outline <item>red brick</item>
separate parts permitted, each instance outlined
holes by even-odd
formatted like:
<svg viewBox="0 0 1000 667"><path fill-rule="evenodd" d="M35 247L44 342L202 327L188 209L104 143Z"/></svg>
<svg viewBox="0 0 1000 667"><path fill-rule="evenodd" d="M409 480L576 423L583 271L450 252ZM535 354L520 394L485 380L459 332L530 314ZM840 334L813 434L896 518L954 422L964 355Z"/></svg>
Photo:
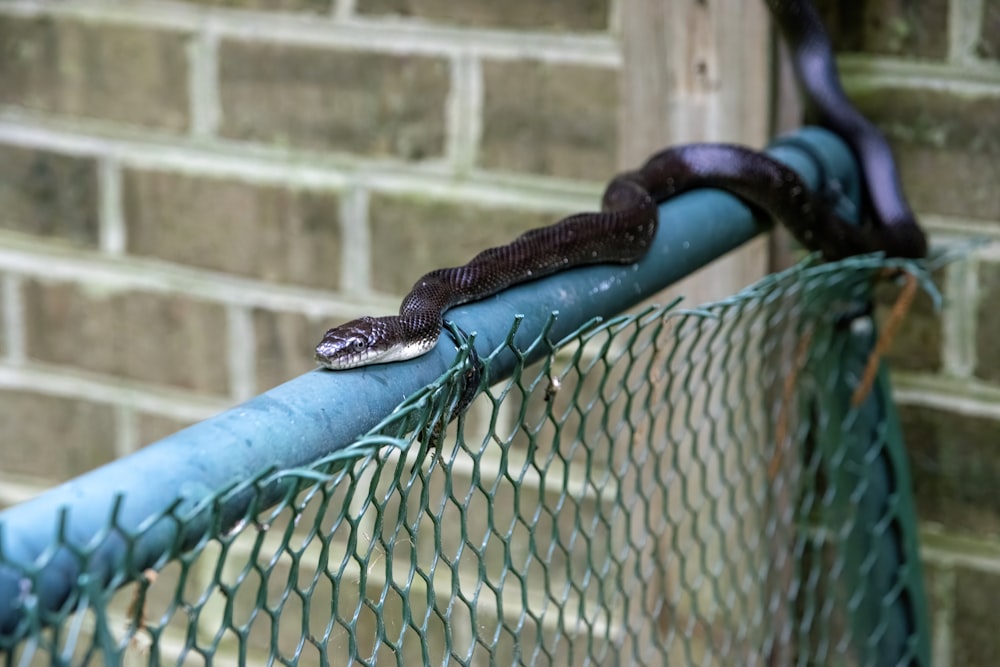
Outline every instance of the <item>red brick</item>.
<svg viewBox="0 0 1000 667"><path fill-rule="evenodd" d="M27 19L0 15L0 98L0 103L56 114L102 119L177 131L188 128L188 65L186 51L187 36L181 33L44 18Z"/></svg>
<svg viewBox="0 0 1000 667"><path fill-rule="evenodd" d="M225 41L219 51L222 116L221 134L229 138L311 149L341 151L416 160L441 156L444 148L446 99L450 83L447 63L443 59L297 47L277 44Z"/></svg>
<svg viewBox="0 0 1000 667"><path fill-rule="evenodd" d="M457 2L450 0L359 0L357 10L360 14L385 14L408 17L455 25L513 29L530 29L560 31L597 31L606 30L609 13L609 0L513 0L501 3L488 0L464 0Z"/></svg>
<svg viewBox="0 0 1000 667"><path fill-rule="evenodd" d="M129 253L160 258L173 262L267 280L325 287L336 285L339 275L341 239L337 196L332 192L288 189L278 186L256 185L233 180L208 178L168 172L125 170L123 182L123 194Z"/></svg>
<svg viewBox="0 0 1000 667"><path fill-rule="evenodd" d="M0 145L0 228L42 236L66 239L87 246L96 247L99 241L97 165L95 159L62 155L34 149Z"/></svg>
<svg viewBox="0 0 1000 667"><path fill-rule="evenodd" d="M115 459L115 423L113 409L109 406L80 399L66 398L9 390L0 390L0 417L4 446L0 448L0 470L6 475L22 474L58 483Z"/></svg>
<svg viewBox="0 0 1000 667"><path fill-rule="evenodd" d="M489 62L484 64L484 84L485 90L481 164L487 168L527 172L600 181L607 181L616 173L618 88L615 71L587 67L523 61L509 62Z"/></svg>
<svg viewBox="0 0 1000 667"><path fill-rule="evenodd" d="M228 393L226 317L223 307L185 297L130 291L103 294L74 284L30 281L25 284L27 355L34 359L137 380L222 395Z"/></svg>

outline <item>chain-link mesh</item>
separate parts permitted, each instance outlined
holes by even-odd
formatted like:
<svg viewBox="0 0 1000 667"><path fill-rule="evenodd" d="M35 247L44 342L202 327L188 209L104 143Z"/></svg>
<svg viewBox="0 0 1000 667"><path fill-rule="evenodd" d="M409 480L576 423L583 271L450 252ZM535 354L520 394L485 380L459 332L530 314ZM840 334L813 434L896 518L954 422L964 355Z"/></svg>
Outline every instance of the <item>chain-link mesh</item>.
<svg viewBox="0 0 1000 667"><path fill-rule="evenodd" d="M236 522L221 515L224 495L199 508L167 513L177 525L209 515L200 541L177 545L146 572L119 572L107 587L84 574L62 610L41 610L33 596L39 571L58 551L56 543L21 579L19 640L0 639L8 664L275 664L417 664L578 665L591 664L881 664L892 651L899 665L925 662L926 639L918 637L924 611L907 469L884 385L877 385L860 410L847 405L872 339L866 305L869 285L886 263L856 258L836 265L804 265L764 281L727 300L693 310L662 306L586 328L559 344L537 340L554 353L484 391L430 449L427 440L462 392L460 366L409 401L354 446L306 469L276 471L227 493L253 493L278 478L294 482L276 507L257 505ZM119 529L113 515L102 539L136 540ZM73 550L87 573L90 547ZM9 566L0 539L0 568Z"/></svg>

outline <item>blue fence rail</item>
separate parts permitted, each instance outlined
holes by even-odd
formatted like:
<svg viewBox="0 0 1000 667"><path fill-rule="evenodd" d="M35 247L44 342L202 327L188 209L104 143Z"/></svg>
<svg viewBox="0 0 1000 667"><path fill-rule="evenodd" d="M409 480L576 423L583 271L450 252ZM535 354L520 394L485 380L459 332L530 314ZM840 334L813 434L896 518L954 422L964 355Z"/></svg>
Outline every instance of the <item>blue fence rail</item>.
<svg viewBox="0 0 1000 667"><path fill-rule="evenodd" d="M127 583L144 570L176 555L176 549L229 529L244 516L251 502L258 510L281 499L290 486L280 478L240 490L240 481L257 480L272 470L302 467L345 448L380 422L398 403L440 377L455 359L455 344L444 336L433 352L412 361L339 372L316 371L300 376L215 417L181 431L128 456L72 480L0 514L0 600L0 648L44 621L47 612L61 609L83 583L101 588ZM449 318L466 331L475 331L475 346L483 357L499 347L508 335L513 314L524 314L514 345L524 348L551 324L550 339L559 340L593 318L611 316L643 300L767 230L770 225L729 194L702 189L673 199L659 207L660 227L652 250L637 266L595 266L579 268L507 290L500 295L449 311ZM767 151L799 172L811 188L832 180L857 201L857 168L848 148L837 137L817 128L804 128L787 140L779 140ZM491 383L509 374L516 361L514 353L506 350L489 365ZM73 548L100 544L82 566ZM27 596L25 573L34 581ZM198 510L208 502L214 503L212 512ZM554 310L560 314L553 324L549 321Z"/></svg>

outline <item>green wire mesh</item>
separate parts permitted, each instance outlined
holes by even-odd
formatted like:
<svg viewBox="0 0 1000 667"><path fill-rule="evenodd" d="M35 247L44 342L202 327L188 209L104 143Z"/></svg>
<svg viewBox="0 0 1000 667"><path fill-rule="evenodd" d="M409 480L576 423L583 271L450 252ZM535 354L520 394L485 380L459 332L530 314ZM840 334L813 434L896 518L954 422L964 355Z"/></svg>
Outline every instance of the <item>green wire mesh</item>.
<svg viewBox="0 0 1000 667"><path fill-rule="evenodd" d="M882 381L861 410L846 402L875 333L864 327L870 284L887 262L862 257L833 265L803 264L718 303L687 311L673 304L585 327L564 342L541 337L534 343L551 352L540 364L518 364L511 378L484 389L467 412L431 441L460 397L464 354L440 381L411 399L354 446L307 468L275 471L226 493L253 493L278 477L293 482L280 504L252 509L226 533L210 527L234 524L220 513L225 494L197 509L168 513L177 524L209 516L210 526L197 544L178 544L149 571L119 573L109 588L81 576L73 602L55 613L36 609L26 638L0 647L7 665L75 664L534 665L884 664L887 645L901 664L927 664L925 613L908 474L892 406ZM118 529L112 515L104 539L136 539ZM31 586L25 586L23 607L32 610ZM900 264L923 279L928 275L914 264Z"/></svg>

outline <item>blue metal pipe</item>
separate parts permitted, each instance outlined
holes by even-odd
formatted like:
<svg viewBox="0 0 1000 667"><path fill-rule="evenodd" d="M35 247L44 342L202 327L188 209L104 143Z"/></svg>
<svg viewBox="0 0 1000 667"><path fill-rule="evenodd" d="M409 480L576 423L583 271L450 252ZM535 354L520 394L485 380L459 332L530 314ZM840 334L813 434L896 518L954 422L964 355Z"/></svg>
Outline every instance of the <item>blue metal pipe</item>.
<svg viewBox="0 0 1000 667"><path fill-rule="evenodd" d="M127 457L98 468L0 514L0 650L9 645L51 611L73 603L71 595L81 574L98 586L123 583L214 531L224 531L241 518L252 501L259 509L279 500L291 483L279 481L227 495L222 504L223 521L210 521L210 511L194 512L199 505L246 480L258 479L269 471L300 467L344 448L373 427L406 398L438 378L455 358L455 345L445 336L434 351L412 361L339 372L315 371L296 378L215 417L171 435ZM463 329L476 332L475 345L482 357L504 343L515 313L525 316L514 342L524 347L537 338L555 310L559 313L549 336L557 341L596 316L610 317L654 294L767 230L770 223L757 217L733 196L703 189L674 198L659 208L660 227L652 250L634 266L597 266L575 269L508 290L497 296L451 310L447 316ZM808 127L795 134L792 142L775 144L768 151L800 173L812 188L823 178L838 181L857 193L857 169L849 149L830 132ZM499 355L489 367L493 382L514 367L514 354ZM83 566L71 549L84 549L90 553ZM188 518L183 522L161 518L169 511Z"/></svg>

